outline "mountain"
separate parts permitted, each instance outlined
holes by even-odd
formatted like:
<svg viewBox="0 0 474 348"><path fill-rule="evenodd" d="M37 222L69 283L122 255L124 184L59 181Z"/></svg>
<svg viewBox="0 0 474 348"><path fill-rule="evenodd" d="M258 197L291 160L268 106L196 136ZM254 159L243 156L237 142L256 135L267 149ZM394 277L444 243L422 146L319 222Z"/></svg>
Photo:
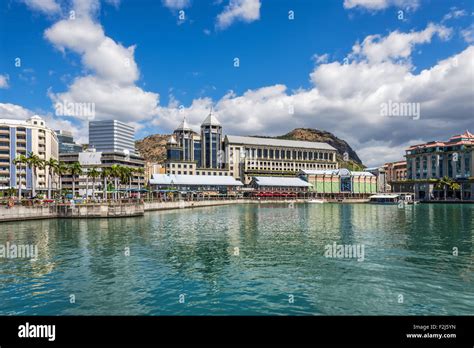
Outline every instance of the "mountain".
<svg viewBox="0 0 474 348"><path fill-rule="evenodd" d="M351 147L346 141L339 138L329 132L316 129L306 128L297 128L284 135L275 137L275 138L280 139L310 141L327 143L335 148L338 152L337 159L341 166L356 170L365 167L355 151ZM349 161L344 166L343 156L347 152Z"/></svg>
<svg viewBox="0 0 474 348"><path fill-rule="evenodd" d="M135 142L135 144L137 149L146 161L160 163L164 162L166 159L166 148L165 148L168 138L172 135L168 134L153 134Z"/></svg>
<svg viewBox="0 0 474 348"><path fill-rule="evenodd" d="M330 132L307 128L297 128L284 135L273 137L277 139L298 140L320 142L325 142L337 149L338 152L337 159L341 167L346 167L352 170L361 170L364 166L357 154L350 146L347 142L337 137ZM145 137L141 140L136 141L136 146L138 150L145 159L147 161L160 163L165 161L166 157L166 151L165 146L170 134L156 134ZM347 152L350 161L344 162L343 159L343 154Z"/></svg>

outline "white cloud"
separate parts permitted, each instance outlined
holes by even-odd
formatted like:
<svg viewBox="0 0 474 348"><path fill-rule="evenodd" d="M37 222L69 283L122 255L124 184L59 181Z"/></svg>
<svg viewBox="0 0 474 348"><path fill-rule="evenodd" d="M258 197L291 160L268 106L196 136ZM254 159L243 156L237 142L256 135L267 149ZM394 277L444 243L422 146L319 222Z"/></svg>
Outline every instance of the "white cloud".
<svg viewBox="0 0 474 348"><path fill-rule="evenodd" d="M140 88L132 84L128 85L121 85L116 82L99 78L95 76L77 77L70 86L67 92L61 93L49 93L51 100L55 103L69 102L82 103L94 103L96 116L97 119L117 119L126 122L141 121L149 119L157 114L158 94L144 91Z"/></svg>
<svg viewBox="0 0 474 348"><path fill-rule="evenodd" d="M369 35L363 40L362 44L356 43L353 47L353 51L350 57L356 57L361 56L368 59L371 62L382 62L391 59L405 59L411 56L412 50L415 45L420 44L429 43L434 35L437 35L440 39L445 40L449 39L452 32L452 30L444 26L430 23L424 30L416 32L404 33L397 31L391 32L387 37L382 37L379 35Z"/></svg>
<svg viewBox="0 0 474 348"><path fill-rule="evenodd" d="M450 9L450 12L449 12L443 17L442 22L448 21L449 20L454 19L468 15L466 14L468 13L464 10L460 10L455 7L454 7Z"/></svg>
<svg viewBox="0 0 474 348"><path fill-rule="evenodd" d="M0 75L0 89L5 89L9 88L9 82L8 84L9 79L9 75Z"/></svg>
<svg viewBox="0 0 474 348"><path fill-rule="evenodd" d="M230 0L228 5L224 9L217 17L216 27L219 29L224 29L228 27L236 21L251 22L260 19L260 10L261 4L260 0Z"/></svg>
<svg viewBox="0 0 474 348"><path fill-rule="evenodd" d="M82 144L88 142L87 135L84 131L79 131L88 125L84 124L82 126L78 127L72 123L68 120L59 119L54 117L50 114L41 114L40 112L39 116L45 120L47 126L53 130L60 129L71 131L74 137L75 141ZM34 115L38 114L28 109L18 105L9 103L0 103L0 118L12 119L19 120L25 120Z"/></svg>
<svg viewBox="0 0 474 348"><path fill-rule="evenodd" d="M42 12L46 14L54 14L59 13L61 9L58 3L54 0L23 0L23 1L29 8L33 10Z"/></svg>
<svg viewBox="0 0 474 348"><path fill-rule="evenodd" d="M136 82L139 78L139 70L134 58L135 46L126 47L106 35L101 25L95 22L91 16L98 11L99 2L93 0L87 1L76 1L77 18L73 20L68 19L59 21L45 31L44 36L49 41L57 48L63 52L72 51L80 55L82 64L90 75L76 77L68 87L68 91L60 93L49 91L49 96L54 103L95 103L96 119L113 118L128 122L143 120L151 118L156 114L159 95L151 92L147 92L136 86Z"/></svg>
<svg viewBox="0 0 474 348"><path fill-rule="evenodd" d="M461 30L461 35L465 41L466 43L470 44L474 43L474 24L471 24L468 28Z"/></svg>
<svg viewBox="0 0 474 348"><path fill-rule="evenodd" d="M403 159L404 151L410 144L437 139L443 140L466 129L473 129L472 115L474 108L472 84L474 77L474 46L469 46L465 50L418 73L414 73L409 58L414 45L428 42L434 34L445 33L444 29L429 27L428 31L403 34L397 32L398 40L402 44L387 52L361 49L357 59L345 64L333 61L317 65L309 77L313 84L312 88L289 91L285 85L274 85L247 91L240 96L231 91L214 103L208 98L197 99L179 113L178 100L167 107L159 107L158 116L152 123L170 131L177 125L184 115L197 130L212 104L226 134L281 135L297 127L310 127L331 131L337 136L346 140L355 148L366 165L377 165L386 161ZM418 120L406 117L381 117L381 105L389 101L404 103L420 103L421 114ZM385 47L388 38L380 38L379 42ZM406 60L400 61L400 56Z"/></svg>
<svg viewBox="0 0 474 348"><path fill-rule="evenodd" d="M344 0L343 6L347 9L358 8L362 8L374 11L377 10L382 10L387 8L391 6L397 6L395 7L415 9L419 6L419 0Z"/></svg>
<svg viewBox="0 0 474 348"><path fill-rule="evenodd" d="M163 5L171 10L179 10L190 6L191 5L191 1L189 0L162 0Z"/></svg>

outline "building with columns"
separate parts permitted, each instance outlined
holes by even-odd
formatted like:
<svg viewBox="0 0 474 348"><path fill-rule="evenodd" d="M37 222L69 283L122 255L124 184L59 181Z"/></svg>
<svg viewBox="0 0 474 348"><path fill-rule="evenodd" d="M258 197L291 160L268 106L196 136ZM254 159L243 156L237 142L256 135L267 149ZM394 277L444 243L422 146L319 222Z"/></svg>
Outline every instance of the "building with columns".
<svg viewBox="0 0 474 348"><path fill-rule="evenodd" d="M460 185L460 191L452 193L452 198L456 198L466 200L474 200L474 135L468 131L462 134L453 136L447 141L434 141L422 144L414 145L406 150L407 174L406 180L414 183L414 189L416 197L420 199L436 199L440 198L441 192L436 186L437 181L443 177L447 177Z"/></svg>
<svg viewBox="0 0 474 348"><path fill-rule="evenodd" d="M211 112L202 123L200 135L194 132L184 118L167 142L167 159L165 163L165 169L168 174L183 175L198 175L231 176L245 184L250 184L253 176L281 176L296 177L299 171L308 169L337 169L336 149L328 144L319 142L299 141L257 137L223 135L222 127L215 115Z"/></svg>

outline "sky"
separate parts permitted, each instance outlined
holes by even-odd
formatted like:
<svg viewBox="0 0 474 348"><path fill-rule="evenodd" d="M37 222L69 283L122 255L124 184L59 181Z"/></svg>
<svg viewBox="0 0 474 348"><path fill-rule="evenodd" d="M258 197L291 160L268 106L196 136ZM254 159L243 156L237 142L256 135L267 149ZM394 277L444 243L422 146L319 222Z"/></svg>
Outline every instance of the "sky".
<svg viewBox="0 0 474 348"><path fill-rule="evenodd" d="M408 145L434 140L445 140L468 129L474 133L474 2L468 0L135 0L0 0L0 118L25 119L34 114L44 117L51 128L71 130L78 142L87 143L87 122L91 119L117 119L135 126L137 139L156 133L171 133L184 116L196 130L212 108L223 126L224 133L238 135L282 135L298 127L326 130L347 141L366 165L373 166L402 159ZM79 105L94 106L90 115L77 107L66 112L64 108Z"/></svg>

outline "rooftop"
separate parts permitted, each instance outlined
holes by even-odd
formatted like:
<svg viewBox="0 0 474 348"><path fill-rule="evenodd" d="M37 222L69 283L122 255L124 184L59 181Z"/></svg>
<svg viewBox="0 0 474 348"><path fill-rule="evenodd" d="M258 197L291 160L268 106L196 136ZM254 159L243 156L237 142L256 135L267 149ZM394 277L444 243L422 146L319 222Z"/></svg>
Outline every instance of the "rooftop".
<svg viewBox="0 0 474 348"><path fill-rule="evenodd" d="M350 171L344 168L340 169L319 170L301 170L300 173L308 175L340 175L342 170L347 171L344 173L347 173L352 176L373 176L375 175L367 171Z"/></svg>
<svg viewBox="0 0 474 348"><path fill-rule="evenodd" d="M252 179L260 186L270 186L293 187L308 187L313 186L305 181L299 178L287 177L273 177L265 176L261 177L257 176Z"/></svg>
<svg viewBox="0 0 474 348"><path fill-rule="evenodd" d="M202 122L201 126L205 126L209 125L214 126L221 126L220 122L218 120L215 115L212 114L212 109L211 111L204 121Z"/></svg>
<svg viewBox="0 0 474 348"><path fill-rule="evenodd" d="M185 175L163 174L153 174L149 184L158 185L173 185L194 186L192 185L201 186L242 186L243 184L239 181L230 176L217 176L195 175Z"/></svg>
<svg viewBox="0 0 474 348"><path fill-rule="evenodd" d="M226 137L229 143L235 144L250 145L261 145L265 146L286 147L299 148L314 149L337 150L330 145L326 143L305 141L289 140L257 137L241 136L227 135Z"/></svg>
<svg viewBox="0 0 474 348"><path fill-rule="evenodd" d="M183 120L178 126L175 130L175 131L177 130L181 130L192 131L191 127L189 125L186 120L186 118L183 118Z"/></svg>

